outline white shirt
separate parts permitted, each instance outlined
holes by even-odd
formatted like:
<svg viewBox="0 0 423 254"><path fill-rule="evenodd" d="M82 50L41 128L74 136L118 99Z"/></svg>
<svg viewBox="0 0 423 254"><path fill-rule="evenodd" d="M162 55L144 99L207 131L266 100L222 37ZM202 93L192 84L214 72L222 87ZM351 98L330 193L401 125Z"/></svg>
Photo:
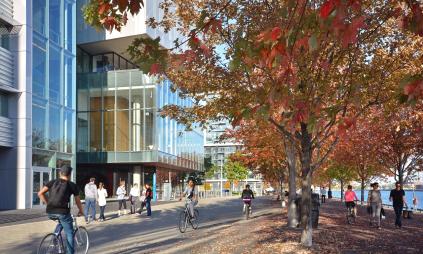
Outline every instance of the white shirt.
<svg viewBox="0 0 423 254"><path fill-rule="evenodd" d="M320 192L321 195L326 195L326 189L321 189Z"/></svg>
<svg viewBox="0 0 423 254"><path fill-rule="evenodd" d="M108 197L107 190L104 188L97 190L98 194L98 202L99 206L105 206L106 204L106 198Z"/></svg>
<svg viewBox="0 0 423 254"><path fill-rule="evenodd" d="M138 188L132 187L130 191L130 195L136 197L138 197L140 194L140 192Z"/></svg>
<svg viewBox="0 0 423 254"><path fill-rule="evenodd" d="M126 191L124 187L120 186L117 188L116 195L117 193L117 198L118 200L122 200L125 199Z"/></svg>

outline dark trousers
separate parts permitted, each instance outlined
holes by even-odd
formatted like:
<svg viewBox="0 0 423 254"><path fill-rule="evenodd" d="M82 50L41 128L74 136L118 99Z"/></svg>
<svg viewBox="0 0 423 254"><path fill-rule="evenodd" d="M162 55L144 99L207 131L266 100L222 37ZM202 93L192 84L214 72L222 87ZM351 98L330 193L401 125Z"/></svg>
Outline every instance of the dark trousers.
<svg viewBox="0 0 423 254"><path fill-rule="evenodd" d="M120 199L119 201L118 199L119 205L119 210L123 209L122 208L122 205L124 209L127 209L126 202L126 200L124 199Z"/></svg>
<svg viewBox="0 0 423 254"><path fill-rule="evenodd" d="M130 201L131 205L131 214L137 213L136 212L136 207L137 197L131 197Z"/></svg>
<svg viewBox="0 0 423 254"><path fill-rule="evenodd" d="M321 203L325 203L326 195L321 195Z"/></svg>
<svg viewBox="0 0 423 254"><path fill-rule="evenodd" d="M396 215L395 225L401 227L402 225L401 219L403 208L403 206L394 206L395 215Z"/></svg>
<svg viewBox="0 0 423 254"><path fill-rule="evenodd" d="M61 225L62 226L66 236L66 246L67 250L66 253L73 254L74 254L74 250L73 223L73 219L71 215L72 214L48 214L49 219L59 219L59 221Z"/></svg>
<svg viewBox="0 0 423 254"><path fill-rule="evenodd" d="M145 203L147 211L147 216L151 216L151 201L150 199L146 199Z"/></svg>
<svg viewBox="0 0 423 254"><path fill-rule="evenodd" d="M100 217L98 218L105 220L105 218L104 214L105 208L107 206L100 206Z"/></svg>

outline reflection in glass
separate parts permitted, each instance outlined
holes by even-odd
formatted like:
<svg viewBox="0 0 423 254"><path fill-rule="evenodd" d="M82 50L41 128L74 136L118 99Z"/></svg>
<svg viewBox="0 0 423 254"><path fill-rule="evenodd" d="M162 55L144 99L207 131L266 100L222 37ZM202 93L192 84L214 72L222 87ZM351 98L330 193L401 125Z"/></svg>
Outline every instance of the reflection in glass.
<svg viewBox="0 0 423 254"><path fill-rule="evenodd" d="M50 47L49 54L49 95L50 101L54 102L58 104L60 103L60 98L61 78L61 69L60 54L60 50L55 48L56 47Z"/></svg>
<svg viewBox="0 0 423 254"><path fill-rule="evenodd" d="M32 198L33 205L38 205L40 204L40 200L37 194L38 194L38 191L40 191L40 180L41 173L39 172L33 172L33 200Z"/></svg>
<svg viewBox="0 0 423 254"><path fill-rule="evenodd" d="M67 50L72 51L72 41L73 37L72 35L73 19L72 10L73 4L71 3L66 2L65 5L65 46Z"/></svg>
<svg viewBox="0 0 423 254"><path fill-rule="evenodd" d="M60 7L61 1L55 0L49 0L49 28L50 28L49 32L50 40L54 42L59 45L61 44L61 19L62 17Z"/></svg>
<svg viewBox="0 0 423 254"><path fill-rule="evenodd" d="M143 146L143 124L142 126L143 120L143 111L141 110L133 110L132 113L131 123L132 129L132 151L141 151Z"/></svg>
<svg viewBox="0 0 423 254"><path fill-rule="evenodd" d="M46 128L45 124L46 120L46 109L36 105L33 105L32 110L32 143L33 147L41 148L45 148L46 144Z"/></svg>
<svg viewBox="0 0 423 254"><path fill-rule="evenodd" d="M52 150L59 151L60 141L60 132L61 128L63 125L61 121L60 120L60 108L56 106L50 105L49 110L49 125L48 123L49 131L49 149Z"/></svg>
<svg viewBox="0 0 423 254"><path fill-rule="evenodd" d="M78 135L77 136L77 147L78 145L77 151L80 152L87 152L90 150L88 146L88 142L89 138L88 133L88 113L78 113L77 126Z"/></svg>
<svg viewBox="0 0 423 254"><path fill-rule="evenodd" d="M64 126L65 128L64 135L63 139L65 143L64 152L71 153L72 153L72 148L73 135L74 117L73 118L74 112L70 110L66 110L65 113L65 122Z"/></svg>
<svg viewBox="0 0 423 254"><path fill-rule="evenodd" d="M45 30L46 32L46 14L47 10L46 5L46 0L35 0L37 1L33 1L33 7L32 5L33 10L32 13L33 25L33 29L39 33L43 35L46 35Z"/></svg>
<svg viewBox="0 0 423 254"><path fill-rule="evenodd" d="M65 56L65 89L66 93L65 98L65 105L68 107L72 108L73 104L73 76L72 72L73 66L73 57L67 56Z"/></svg>
<svg viewBox="0 0 423 254"><path fill-rule="evenodd" d="M119 109L129 109L129 89L124 89L126 90L117 90L116 93L116 108Z"/></svg>
<svg viewBox="0 0 423 254"><path fill-rule="evenodd" d="M45 97L46 83L46 51L41 48L35 45L33 45L33 93L41 97Z"/></svg>
<svg viewBox="0 0 423 254"><path fill-rule="evenodd" d="M147 150L152 146L154 146L154 132L155 134L154 128L154 124L155 114L153 109L146 109L145 112L145 145L144 149Z"/></svg>

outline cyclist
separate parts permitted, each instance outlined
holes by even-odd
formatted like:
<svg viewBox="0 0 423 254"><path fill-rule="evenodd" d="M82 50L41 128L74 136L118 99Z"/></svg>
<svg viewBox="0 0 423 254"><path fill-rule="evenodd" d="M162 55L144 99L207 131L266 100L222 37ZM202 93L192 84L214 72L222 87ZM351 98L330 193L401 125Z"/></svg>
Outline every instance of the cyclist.
<svg viewBox="0 0 423 254"><path fill-rule="evenodd" d="M345 202L347 209L351 207L352 208L354 217L358 216L357 215L357 213L355 205L355 201L358 201L358 199L355 192L352 190L352 186L350 185L348 185L347 190L345 193Z"/></svg>
<svg viewBox="0 0 423 254"><path fill-rule="evenodd" d="M195 184L193 179L189 179L188 181L188 185L185 190L182 194L179 200L181 201L184 196L186 196L189 209L190 216L190 220L194 218L194 208L198 203L198 194L196 189L195 188Z"/></svg>
<svg viewBox="0 0 423 254"><path fill-rule="evenodd" d="M250 207L250 213L251 211L251 200L254 199L254 194L252 190L251 191L250 186L251 185L247 184L241 195L242 200L243 198L244 204L243 209L243 213L245 213L246 209L246 208L247 203Z"/></svg>
<svg viewBox="0 0 423 254"><path fill-rule="evenodd" d="M72 254L74 253L73 226L73 219L70 213L70 199L73 194L79 211L78 216L84 215L82 206L79 195L79 190L76 184L70 181L72 168L66 165L61 167L59 178L48 182L38 193L39 198L47 205L46 209L49 219L58 220L62 226L66 235L67 246L67 253ZM44 195L49 192L48 198Z"/></svg>

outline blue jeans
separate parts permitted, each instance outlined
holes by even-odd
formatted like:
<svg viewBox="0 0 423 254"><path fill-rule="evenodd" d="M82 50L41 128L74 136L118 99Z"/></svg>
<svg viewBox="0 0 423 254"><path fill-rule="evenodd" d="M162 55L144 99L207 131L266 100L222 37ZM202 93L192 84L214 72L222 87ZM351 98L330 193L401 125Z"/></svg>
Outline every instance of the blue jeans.
<svg viewBox="0 0 423 254"><path fill-rule="evenodd" d="M100 214L99 218L105 220L105 218L104 214L105 208L107 206L100 206Z"/></svg>
<svg viewBox="0 0 423 254"><path fill-rule="evenodd" d="M74 254L74 247L73 228L73 220L71 214L47 214L50 219L58 218L60 223L61 224L66 235L66 239L67 245L66 243L67 249L67 253L72 254Z"/></svg>
<svg viewBox="0 0 423 254"><path fill-rule="evenodd" d="M95 220L96 210L96 199L90 198L86 198L85 201L84 213L85 217L85 221L88 221L88 215L90 207L91 207L91 216L92 220Z"/></svg>
<svg viewBox="0 0 423 254"><path fill-rule="evenodd" d="M395 216L396 214L395 226L397 226L401 227L402 225L401 219L403 208L403 206L394 206Z"/></svg>
<svg viewBox="0 0 423 254"><path fill-rule="evenodd" d="M146 202L147 216L151 216L151 199L146 199L145 204Z"/></svg>

